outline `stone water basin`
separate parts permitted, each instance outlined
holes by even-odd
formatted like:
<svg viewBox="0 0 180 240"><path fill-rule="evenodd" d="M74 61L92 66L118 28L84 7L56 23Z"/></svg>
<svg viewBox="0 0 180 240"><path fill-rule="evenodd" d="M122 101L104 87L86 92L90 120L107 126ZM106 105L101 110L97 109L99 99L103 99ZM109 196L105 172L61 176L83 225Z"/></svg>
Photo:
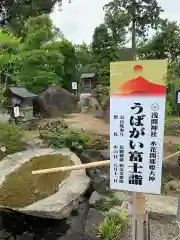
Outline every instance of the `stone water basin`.
<svg viewBox="0 0 180 240"><path fill-rule="evenodd" d="M0 206L6 208L12 209L31 215L48 218L61 219L68 217L74 207L78 204L80 196L84 194L88 187L90 179L87 177L84 169L70 172L63 172L39 175L31 175L32 170L42 169L56 167L81 164L80 159L72 152L68 149L63 149L57 150L48 148L46 149L34 149L21 152L10 155L0 162Z"/></svg>

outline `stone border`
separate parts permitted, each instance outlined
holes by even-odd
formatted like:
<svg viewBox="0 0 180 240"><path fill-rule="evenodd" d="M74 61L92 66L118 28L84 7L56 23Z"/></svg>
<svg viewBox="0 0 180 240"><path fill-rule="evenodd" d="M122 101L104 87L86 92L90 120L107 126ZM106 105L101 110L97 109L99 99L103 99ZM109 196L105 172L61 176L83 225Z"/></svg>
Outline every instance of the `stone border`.
<svg viewBox="0 0 180 240"><path fill-rule="evenodd" d="M59 186L59 190L54 194L44 199L38 201L25 207L18 209L13 209L30 215L50 218L59 219L68 217L72 210L75 208L79 201L79 197L84 194L87 189L89 185L90 179L86 175L86 173L84 169L76 171L72 171L67 179L64 180ZM81 164L80 159L72 152L66 148L55 150L57 149L47 148L45 149L35 149L13 154L8 156L0 162L0 171L4 173L0 175L0 183L1 185L6 176L20 167L24 163L28 161L32 158L37 156L57 154L58 155L70 156L75 165Z"/></svg>
<svg viewBox="0 0 180 240"><path fill-rule="evenodd" d="M168 196L162 195L157 195L147 194L146 197L147 195L148 208L149 212L148 214L150 219L161 221L172 221L176 220L177 209L178 205L178 201L177 197Z"/></svg>

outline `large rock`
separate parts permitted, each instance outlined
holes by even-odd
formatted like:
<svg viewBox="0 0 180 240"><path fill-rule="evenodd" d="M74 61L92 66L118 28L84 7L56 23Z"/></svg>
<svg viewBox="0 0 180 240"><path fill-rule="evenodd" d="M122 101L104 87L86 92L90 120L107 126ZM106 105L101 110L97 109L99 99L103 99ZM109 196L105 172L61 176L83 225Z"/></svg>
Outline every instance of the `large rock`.
<svg viewBox="0 0 180 240"><path fill-rule="evenodd" d="M178 201L177 197L165 196L161 195L157 195L147 194L147 199L149 211L149 218L155 220L164 220L171 221L176 219L177 209L178 205Z"/></svg>
<svg viewBox="0 0 180 240"><path fill-rule="evenodd" d="M48 197L33 203L25 207L18 209L14 209L19 211L30 215L48 218L61 219L68 217L72 211L77 205L79 201L80 196L84 194L88 187L90 179L87 177L84 169L79 170L71 172L68 178L67 178L60 184L57 193L53 194ZM33 157L45 155L51 155L56 154L60 155L69 156L74 163L76 165L81 163L80 159L73 153L68 149L63 149L57 150L49 148L44 149L35 149L17 153L7 156L4 160L0 162L0 184L2 184L6 177L11 173L19 168L24 163L30 161Z"/></svg>
<svg viewBox="0 0 180 240"><path fill-rule="evenodd" d="M109 98L106 108L104 111L104 117L105 121L109 122L110 120L110 98Z"/></svg>
<svg viewBox="0 0 180 240"><path fill-rule="evenodd" d="M100 224L103 222L106 216L106 214L96 209L92 208L90 208L90 210L88 214L85 228L85 234L88 236L92 239L98 239L97 237Z"/></svg>
<svg viewBox="0 0 180 240"><path fill-rule="evenodd" d="M78 207L76 216L72 216L72 223L70 220L70 228L66 234L61 238L59 239L66 240L70 240L70 239L74 240L78 240L82 239L83 240L90 239L86 237L84 233L86 224L87 218L89 211L90 207L88 201L87 202L84 198L84 202L81 202L79 205L79 209Z"/></svg>
<svg viewBox="0 0 180 240"><path fill-rule="evenodd" d="M39 95L37 100L37 104L34 106L39 105L40 110L44 113L42 114L53 117L59 116L59 114L73 110L76 106L78 101L78 98L66 90L54 84L51 85L51 86L41 93Z"/></svg>
<svg viewBox="0 0 180 240"><path fill-rule="evenodd" d="M109 183L110 179L109 174L109 168L105 166L105 167L90 168L86 170L87 175L90 177L91 181L91 186L93 191L97 191L100 194L105 194L109 187ZM92 162L101 161L109 159L110 155L109 157L110 151L108 150L96 150L92 149L94 150L84 150L80 157L82 163L87 163Z"/></svg>
<svg viewBox="0 0 180 240"><path fill-rule="evenodd" d="M40 148L46 148L48 147L48 143L44 142L43 139L38 138L34 138L34 139L29 140L25 142L24 143L24 147L27 151L29 149Z"/></svg>
<svg viewBox="0 0 180 240"><path fill-rule="evenodd" d="M161 195L146 194L147 206L148 211L148 215L149 219L155 220L166 221L175 221L176 217L178 204L178 200L177 197L176 197ZM117 207L115 208L119 211L123 208L127 211L128 215L132 215L132 207L131 209L132 203L132 196L128 195L127 196L123 201L123 203L121 207Z"/></svg>
<svg viewBox="0 0 180 240"><path fill-rule="evenodd" d="M100 195L98 192L94 191L89 199L89 203L91 206L95 205L97 201L102 200L106 200L106 197L104 195Z"/></svg>
<svg viewBox="0 0 180 240"><path fill-rule="evenodd" d="M180 184L180 180L171 180L171 181L167 183L168 189L174 191L175 193L176 194L177 194Z"/></svg>
<svg viewBox="0 0 180 240"><path fill-rule="evenodd" d="M97 109L100 110L96 113L99 113L95 116L100 117L101 117L105 119L108 123L110 119L110 101L109 92L109 88L108 86L98 85L92 92L92 96L96 99L99 104L96 106L100 107Z"/></svg>

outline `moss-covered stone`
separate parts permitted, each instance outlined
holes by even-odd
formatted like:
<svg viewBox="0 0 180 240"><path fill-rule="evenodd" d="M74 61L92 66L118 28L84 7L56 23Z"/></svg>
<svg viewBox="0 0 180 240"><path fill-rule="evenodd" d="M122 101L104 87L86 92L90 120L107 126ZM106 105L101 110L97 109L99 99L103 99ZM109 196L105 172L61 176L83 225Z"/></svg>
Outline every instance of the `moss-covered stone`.
<svg viewBox="0 0 180 240"><path fill-rule="evenodd" d="M45 155L34 157L30 161L26 162L19 168L8 175L3 183L0 188L0 204L6 207L15 208L19 208L30 205L32 203L45 198L54 193L58 191L58 185L65 179L69 176L69 172L62 172L40 175L31 175L33 170L50 168L71 165L73 164L71 160L68 156L58 155Z"/></svg>

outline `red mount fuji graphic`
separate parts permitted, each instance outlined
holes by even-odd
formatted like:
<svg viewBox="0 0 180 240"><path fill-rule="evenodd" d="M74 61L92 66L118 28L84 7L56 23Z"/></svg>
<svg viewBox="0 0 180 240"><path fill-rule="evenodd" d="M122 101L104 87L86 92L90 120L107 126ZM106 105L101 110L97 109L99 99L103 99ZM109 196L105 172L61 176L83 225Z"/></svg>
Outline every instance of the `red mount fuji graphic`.
<svg viewBox="0 0 180 240"><path fill-rule="evenodd" d="M138 96L142 95L146 96L150 95L150 96L154 95L159 96L164 96L166 93L166 87L162 85L152 83L141 76L138 76L137 78L130 80L121 85L119 89L119 93L115 94L116 95L127 96L138 95ZM141 65L135 65L134 67L134 71L137 72L142 72L143 68Z"/></svg>

